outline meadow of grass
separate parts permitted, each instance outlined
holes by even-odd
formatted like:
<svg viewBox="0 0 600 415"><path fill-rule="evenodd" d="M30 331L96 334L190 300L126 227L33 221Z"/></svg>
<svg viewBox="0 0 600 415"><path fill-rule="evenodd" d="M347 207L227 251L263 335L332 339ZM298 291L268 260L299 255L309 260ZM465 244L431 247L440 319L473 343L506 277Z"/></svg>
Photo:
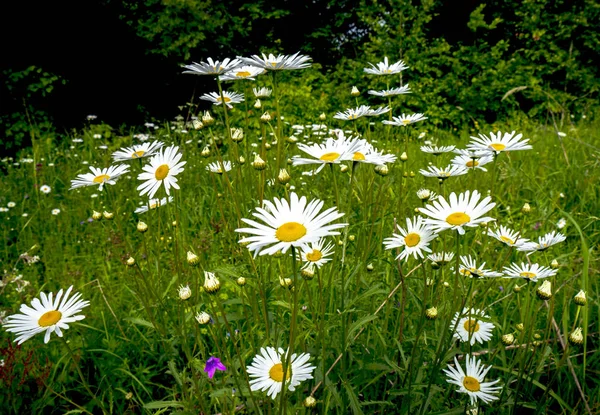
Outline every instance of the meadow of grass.
<svg viewBox="0 0 600 415"><path fill-rule="evenodd" d="M599 124L590 117L555 125L510 120L469 132L435 130L424 120L400 127L380 123L390 115L346 121L306 111L306 118L294 125L276 115L287 91L277 90L276 73L258 76L256 85L275 89L255 107L252 95L229 110L200 101L175 121L149 124L125 135L93 118L82 131L64 137L32 136L33 146L22 150L16 158L2 160L0 211L2 278L0 307L3 325L42 292L54 292L73 286L89 304L80 312L86 319L71 323L61 339L53 332L47 344L39 333L17 346L15 333L1 331L0 404L3 413L175 413L179 414L254 413L399 413L408 414L513 413L598 413L600 407L598 270L600 149ZM413 256L395 259L407 246L387 249L383 241L394 234L428 204L416 195L424 188L443 196L477 190L497 204L485 215L533 241L555 230L567 236L565 241L528 255L485 234L496 227L491 220L460 232L445 229L426 245L434 253L455 253L447 264ZM329 263L307 270L298 254L303 247L293 245L283 254L253 255L238 229L250 227L241 219L249 218L264 201L293 200L293 194L323 201L322 211L334 207L345 215L332 223L348 223L324 241L334 245ZM129 171L99 191L98 185L69 189L77 175L116 164L111 155L118 149L156 140L177 148L186 164L177 176L179 189L170 188L173 201L144 213L133 212L148 203L148 195L140 196L138 176L152 157L128 160ZM455 153L433 155L420 150L425 145L467 147L473 135L515 131L528 140L533 149L500 153L482 170L470 169L463 175L440 180L419 173L430 165L446 168ZM309 157L297 144L323 142L335 129L345 130L345 137L361 136L382 152L398 158L384 167L349 160L327 165L317 174L305 175L318 165L292 165L292 156ZM273 399L263 391L252 391L248 369L262 348L282 348L279 376L285 387ZM478 382L469 396L464 387L449 382L448 368L465 367L469 355L490 368L484 379L466 374ZM539 264L557 273L538 281L506 277L504 269L513 263ZM292 367L287 349L296 354L309 353L306 379L288 391ZM504 274L498 277L476 277L477 271L460 272L460 255L472 257L478 266ZM485 315L461 324L453 318L465 308L481 309ZM206 166L224 161L234 164L229 172L213 173ZM402 95L389 100L396 117L403 112ZM478 325L463 342L454 335L470 325ZM492 324L485 341L474 341L475 332ZM351 106L366 103L364 94L349 96ZM578 306L574 297L583 289L587 304ZM489 388L493 401L481 400L481 391ZM289 215L282 222L297 223L300 217ZM223 363L215 373L212 361L211 356ZM154 197L168 197L162 185ZM270 382L277 382L278 373L270 372ZM395 74L385 80L399 82ZM204 114L209 108L213 123Z"/></svg>

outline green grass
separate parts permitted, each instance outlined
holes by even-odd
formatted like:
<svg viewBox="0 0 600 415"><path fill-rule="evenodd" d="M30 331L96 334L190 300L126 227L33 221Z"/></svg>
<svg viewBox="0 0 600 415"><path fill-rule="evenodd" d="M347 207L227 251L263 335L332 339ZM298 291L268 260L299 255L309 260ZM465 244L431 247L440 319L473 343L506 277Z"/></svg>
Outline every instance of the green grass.
<svg viewBox="0 0 600 415"><path fill-rule="evenodd" d="M166 144L178 144L187 164L178 178L181 189L172 191L175 202L141 215L133 214L140 201L137 176L146 160L131 162L131 172L99 192L95 186L69 190L71 179L89 170L87 164L107 168L113 151L136 142L131 134L117 134L104 124L91 125L76 135L85 141L72 144L73 137L34 137L34 148L24 149L15 160L2 161L0 206L17 205L0 214L1 258L4 272L0 308L6 318L43 291L54 292L72 285L92 304L82 311L86 318L64 333L75 358L54 334L47 345L39 334L17 348L13 334L2 331L0 345L2 355L0 405L6 413L234 413L279 413L281 403L262 392L249 393L245 369L263 346L287 348L293 319L295 326L294 353L310 352L314 378L284 395L283 404L286 413L378 413L443 414L462 413L470 407L466 394L457 393L442 371L457 356L474 353L491 368L486 380L500 379L500 400L480 407L484 413L586 413L600 410L598 271L600 146L597 122L564 125L562 143L552 127L518 123L534 150L499 155L493 184L490 163L487 172L477 171L446 181L442 186L418 173L430 163L444 168L452 157L427 155L418 149L425 139L464 148L470 138L446 131L428 131L427 121L408 126L407 162L395 161L387 176L377 175L371 165L357 165L350 184L352 165L344 174L337 165L314 176L301 175L311 167L285 165L286 158L300 153L295 144L282 138L281 161L292 178L288 186L277 183L277 145L266 151L267 169L255 171L251 151L261 151L260 136L278 127L259 123L260 112L230 112L231 127L244 127L245 139L238 145L230 142L216 106L216 125L182 133L182 123L167 123L151 133ZM396 254L384 249L383 241L422 205L415 192L423 186L446 195L467 190L492 191L496 206L489 215L533 240L555 229L558 220L565 217L567 241L529 258L548 267L555 258L561 264L557 276L551 278L554 295L545 303L534 295L541 283L524 284L523 280L457 278L450 265L435 270L428 260L395 261ZM308 280L295 273L290 255L253 257L239 241L240 216L249 219L263 192L266 200L289 197L291 185L299 195L324 200L324 209L337 205L349 227L336 239L333 259ZM451 340L449 321L462 305L485 309L495 327L491 341L471 346ZM480 227L459 238L460 254L470 254L493 269L528 258L486 236ZM366 136L379 149L399 155L405 150L404 129L389 129L378 122ZM233 161L237 152L247 160L223 176L210 174L204 167L218 158L213 144L209 158L200 154L208 142L217 140L223 159ZM455 231L444 231L431 245L433 251L455 251ZM202 369L209 356L219 356L228 369L210 380ZM217 295L203 292L203 271L215 272L222 285ZM581 326L586 337L583 346L569 346L565 336ZM572 299L583 288L589 301L579 312ZM209 312L214 322L199 326L194 317L199 310ZM176 291L181 284L191 286L192 297L182 302ZM302 409L302 402L314 389L315 409ZM91 220L93 211L114 213L114 219ZM199 266L191 266L185 261L188 250L199 256ZM351 124L327 118L327 126L353 129ZM20 254L38 255L41 261L27 266ZM280 277L296 280L294 291L280 286ZM424 310L436 306L437 320L425 319ZM92 399L78 375L77 365L97 400ZM514 346L502 344L502 335L514 333ZM136 231L139 220L149 224L146 234ZM299 142L318 141L320 137L298 135ZM36 190L45 183L53 189L48 196ZM521 213L523 203L531 204L531 213ZM489 128L514 129L509 122ZM125 263L131 256L137 263L132 268ZM291 135L290 125L284 125L285 137ZM34 163L12 163L30 157ZM356 127L364 133L362 119Z"/></svg>

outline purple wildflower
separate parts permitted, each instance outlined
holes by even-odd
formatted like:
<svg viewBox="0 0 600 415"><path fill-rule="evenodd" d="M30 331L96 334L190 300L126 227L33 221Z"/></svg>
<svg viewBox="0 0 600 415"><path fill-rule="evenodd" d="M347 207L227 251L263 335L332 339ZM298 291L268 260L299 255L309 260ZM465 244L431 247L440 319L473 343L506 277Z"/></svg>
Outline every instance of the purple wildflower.
<svg viewBox="0 0 600 415"><path fill-rule="evenodd" d="M207 372L209 378L212 379L214 375L216 370L224 371L227 369L221 362L219 358L211 356L207 361L205 367L204 371Z"/></svg>

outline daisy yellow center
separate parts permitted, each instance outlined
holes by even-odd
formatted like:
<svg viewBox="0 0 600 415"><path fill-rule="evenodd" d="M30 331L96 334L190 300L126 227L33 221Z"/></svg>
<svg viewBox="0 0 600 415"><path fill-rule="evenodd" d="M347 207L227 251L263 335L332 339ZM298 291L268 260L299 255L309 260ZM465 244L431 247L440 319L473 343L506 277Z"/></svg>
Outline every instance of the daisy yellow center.
<svg viewBox="0 0 600 415"><path fill-rule="evenodd" d="M226 96L225 97L224 96L222 101L221 97L218 97L217 96L216 101L219 102L225 101L223 102L227 103L231 101L231 98L230 98Z"/></svg>
<svg viewBox="0 0 600 415"><path fill-rule="evenodd" d="M520 273L520 276L525 278L532 279L536 277L536 274L532 272L527 272L525 271Z"/></svg>
<svg viewBox="0 0 600 415"><path fill-rule="evenodd" d="M306 257L308 261L315 262L319 261L322 257L322 252L316 249L315 249L310 253L306 254Z"/></svg>
<svg viewBox="0 0 600 415"><path fill-rule="evenodd" d="M460 226L466 223L467 223L471 220L470 216L463 212L456 212L451 214L446 218L446 222L451 225L454 226Z"/></svg>
<svg viewBox="0 0 600 415"><path fill-rule="evenodd" d="M277 62L270 62L270 64L272 67L276 67L277 66Z"/></svg>
<svg viewBox="0 0 600 415"><path fill-rule="evenodd" d="M61 311L56 310L52 310L45 313L40 317L38 321L38 325L42 327L47 327L51 326L55 324L61 319L62 315Z"/></svg>
<svg viewBox="0 0 600 415"><path fill-rule="evenodd" d="M501 143L493 143L488 146L492 147L495 151L501 151L505 149L506 147L507 146Z"/></svg>
<svg viewBox="0 0 600 415"><path fill-rule="evenodd" d="M471 168L475 167L479 165L479 162L475 160L470 160L472 161L468 161L466 164L467 167Z"/></svg>
<svg viewBox="0 0 600 415"><path fill-rule="evenodd" d="M480 391L480 383L476 378L469 376L465 376L463 380L463 385L467 391L472 392L476 392Z"/></svg>
<svg viewBox="0 0 600 415"><path fill-rule="evenodd" d="M284 378L283 366L282 363L276 363L269 371L269 377L273 380L277 382L283 382ZM291 376L291 371L289 367L288 369L286 378L290 378Z"/></svg>
<svg viewBox="0 0 600 415"><path fill-rule="evenodd" d="M409 119L406 119L402 120L402 122L405 126L406 125L410 124L410 120Z"/></svg>
<svg viewBox="0 0 600 415"><path fill-rule="evenodd" d="M355 152L353 156L353 160L358 161L365 160L365 156L361 153L359 152Z"/></svg>
<svg viewBox="0 0 600 415"><path fill-rule="evenodd" d="M508 237L504 236L500 236L500 239L501 241L510 245L514 245L515 241Z"/></svg>
<svg viewBox="0 0 600 415"><path fill-rule="evenodd" d="M155 176L156 180L164 180L167 176L170 170L168 165L167 164L163 164L157 168L155 172Z"/></svg>
<svg viewBox="0 0 600 415"><path fill-rule="evenodd" d="M302 224L295 222L287 222L277 228L275 235L277 239L283 242L293 242L303 237L307 232L306 228Z"/></svg>
<svg viewBox="0 0 600 415"><path fill-rule="evenodd" d="M154 203L149 206L150 209L154 209L158 207L159 205L159 203Z"/></svg>
<svg viewBox="0 0 600 415"><path fill-rule="evenodd" d="M109 180L110 178L111 177L105 174L101 174L103 175L96 176L93 180L94 183L102 183Z"/></svg>
<svg viewBox="0 0 600 415"><path fill-rule="evenodd" d="M391 69L386 69L382 72L387 73L389 73L387 74L391 73Z"/></svg>
<svg viewBox="0 0 600 415"><path fill-rule="evenodd" d="M331 153L326 153L321 156L320 159L320 160L325 161L334 161L339 158L340 154L335 152L329 152Z"/></svg>
<svg viewBox="0 0 600 415"><path fill-rule="evenodd" d="M421 239L419 234L415 233L409 233L404 239L406 246L411 247L413 247L419 244L420 240Z"/></svg>
<svg viewBox="0 0 600 415"><path fill-rule="evenodd" d="M479 331L480 327L478 321L473 319L469 319L465 321L463 326L466 331L470 333L474 333Z"/></svg>
<svg viewBox="0 0 600 415"><path fill-rule="evenodd" d="M250 72L246 71L240 71L236 73L236 76L239 77L245 78L250 76L251 74Z"/></svg>
<svg viewBox="0 0 600 415"><path fill-rule="evenodd" d="M356 114L353 114L349 115L348 119L351 120L356 119L357 117L357 115Z"/></svg>

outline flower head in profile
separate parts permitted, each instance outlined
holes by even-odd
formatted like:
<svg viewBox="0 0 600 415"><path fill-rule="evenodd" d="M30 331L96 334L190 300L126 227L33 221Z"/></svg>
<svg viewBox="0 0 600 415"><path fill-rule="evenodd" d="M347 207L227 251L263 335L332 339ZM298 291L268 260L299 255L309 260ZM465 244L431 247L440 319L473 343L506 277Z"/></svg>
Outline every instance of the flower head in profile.
<svg viewBox="0 0 600 415"><path fill-rule="evenodd" d="M123 148L113 153L112 156L115 161L127 161L150 156L156 153L164 144L163 142L155 141L151 143L144 143L135 145L131 147Z"/></svg>
<svg viewBox="0 0 600 415"><path fill-rule="evenodd" d="M427 170L420 169L419 173L426 177L434 177L439 179L444 180L450 177L460 176L468 173L468 169L466 167L450 164L445 168L441 168L434 166L429 166Z"/></svg>
<svg viewBox="0 0 600 415"><path fill-rule="evenodd" d="M309 364L310 355L306 352L299 355L294 353L289 358L289 364L285 374L282 360L286 354L284 350L269 347L265 348L261 348L260 353L255 356L251 364L247 367L247 371L251 379L250 382L251 391L266 391L268 396L274 399L281 392L284 379L289 391L293 391L303 381L313 378L312 373L316 367Z"/></svg>
<svg viewBox="0 0 600 415"><path fill-rule="evenodd" d="M472 192L468 191L461 193L457 196L453 191L449 198L449 203L445 198L441 196L436 200L422 208L419 209L420 213L430 217L424 221L431 226L435 231L440 232L447 229L457 230L461 235L465 233L464 227L475 227L482 223L490 222L495 220L494 218L482 216L495 207L495 203L491 203L491 197L489 196L480 201L481 195L477 190Z"/></svg>
<svg viewBox="0 0 600 415"><path fill-rule="evenodd" d="M238 57L247 65L262 68L271 71L288 70L303 69L311 66L310 57L305 55L300 55L298 51L295 55L277 55L269 54L268 56L263 53L261 55L263 56L253 55L249 58L243 57Z"/></svg>
<svg viewBox="0 0 600 415"><path fill-rule="evenodd" d="M140 195L142 196L148 193L151 199L163 184L167 195L170 195L170 188L179 189L176 176L184 170L185 161L181 162L182 154L178 151L180 147L174 146L169 147L160 151L151 158L149 164L143 167L143 173L138 174L138 180L145 181L136 188L140 191Z"/></svg>
<svg viewBox="0 0 600 415"><path fill-rule="evenodd" d="M345 215L333 207L321 212L324 202L317 199L308 202L305 196L299 197L293 191L290 195L290 203L285 199L279 199L275 198L273 202L269 201L264 202L265 208L257 207L252 215L263 223L244 218L241 220L252 227L236 229L237 232L253 235L241 239L239 243L248 243L248 249L256 255L270 255L280 252L284 253L293 246L301 248L310 243L316 242L321 238L332 235L340 235L336 230L345 227L347 223L330 223Z"/></svg>
<svg viewBox="0 0 600 415"><path fill-rule="evenodd" d="M461 264L459 268L459 273L465 276L476 278L484 278L501 277L503 273L496 272L484 268L487 262L483 262L480 266L477 266L476 261L469 255L467 256L460 256Z"/></svg>
<svg viewBox="0 0 600 415"><path fill-rule="evenodd" d="M220 76L219 79L222 81L249 80L255 80L257 76L264 73L265 71L264 69L254 66L244 65L231 70Z"/></svg>
<svg viewBox="0 0 600 415"><path fill-rule="evenodd" d="M464 155L458 155L451 160L451 164L468 169L476 169L484 171L488 170L482 166L493 161L493 156L489 155L482 157L477 158L471 157Z"/></svg>
<svg viewBox="0 0 600 415"><path fill-rule="evenodd" d="M208 375L208 376L211 380L213 378L216 371L217 370L222 371L226 371L227 369L225 365L223 364L219 358L211 356L206 362L204 370Z"/></svg>
<svg viewBox="0 0 600 415"><path fill-rule="evenodd" d="M165 205L168 203L173 202L174 198L171 196L160 199L160 198L149 199L147 203L147 204L141 206L135 210L135 213L140 214L140 213L144 213L157 208Z"/></svg>
<svg viewBox="0 0 600 415"><path fill-rule="evenodd" d="M51 333L56 333L59 337L63 337L63 330L69 329L69 323L84 319L85 315L80 315L81 310L89 305L89 301L85 301L81 300L81 294L77 293L70 297L73 286L70 286L64 294L62 288L54 297L53 293L46 294L42 292L40 294L41 302L39 298L34 298L30 306L22 304L20 308L21 314L15 314L7 317L3 325L8 332L16 333L17 337L15 340L19 345L39 333L45 332L44 339L45 344L49 342Z"/></svg>
<svg viewBox="0 0 600 415"><path fill-rule="evenodd" d="M385 239L384 244L386 249L391 249L403 247L402 252L395 258L401 260L413 255L415 259L424 257L423 252L432 252L429 247L429 243L438 236L424 223L423 217L418 216L411 219L406 217L406 230L398 225L397 228L400 233Z"/></svg>
<svg viewBox="0 0 600 415"><path fill-rule="evenodd" d="M272 94L272 90L268 88L264 87L260 87L262 88L253 88L253 93L256 98L267 98Z"/></svg>
<svg viewBox="0 0 600 415"><path fill-rule="evenodd" d="M519 232L512 230L505 226L501 225L493 229L488 229L487 235L491 236L501 242L508 246L513 247L519 248L525 244L529 243L529 239L521 238Z"/></svg>
<svg viewBox="0 0 600 415"><path fill-rule="evenodd" d="M419 113L413 114L403 114L398 117L392 117L392 121L384 120L383 123L385 124L404 127L417 122L422 121L428 118L423 115L425 114Z"/></svg>
<svg viewBox="0 0 600 415"><path fill-rule="evenodd" d="M562 242L566 240L566 236L559 232L553 231L538 238L538 242L529 242L522 245L517 249L520 251L528 252L527 256L533 253L533 252L544 251L552 246Z"/></svg>
<svg viewBox="0 0 600 415"><path fill-rule="evenodd" d="M363 139L359 140L360 145L361 143L361 148L354 152L352 157L352 161L361 163L372 164L379 166L383 166L387 163L392 163L396 161L397 157L392 154L384 154L378 150L365 140Z"/></svg>
<svg viewBox="0 0 600 415"><path fill-rule="evenodd" d="M73 189L84 186L91 186L98 185L101 192L105 183L113 185L116 184L116 179L129 171L129 167L124 165L116 165L101 169L90 166L91 173L82 174L78 175L76 179L71 180L71 189Z"/></svg>
<svg viewBox="0 0 600 415"><path fill-rule="evenodd" d="M431 262L441 266L448 264L454 257L454 253L452 252L437 252L439 253L434 253L427 256L427 257Z"/></svg>
<svg viewBox="0 0 600 415"><path fill-rule="evenodd" d="M504 267L503 271L506 276L510 278L523 278L528 281L536 282L540 279L550 277L556 275L558 270L542 266L536 263L531 264L527 264L522 262L520 265L514 263L507 267Z"/></svg>
<svg viewBox="0 0 600 415"><path fill-rule="evenodd" d="M471 357L466 354L466 367L464 371L455 356L454 361L454 368L451 364L444 371L448 377L447 381L452 384L459 386L458 393L467 393L473 406L479 399L485 403L489 403L500 398L495 395L502 389L501 386L495 386L500 380L496 380L491 382L484 382L486 374L488 373L492 366L485 367L475 356Z"/></svg>
<svg viewBox="0 0 600 415"><path fill-rule="evenodd" d="M244 101L244 95L236 92L223 91L223 99L218 92L204 93L199 99L211 102L215 105L220 105L224 102L229 109L233 108L232 104L236 104L240 103Z"/></svg>
<svg viewBox="0 0 600 415"><path fill-rule="evenodd" d="M381 97L387 97L399 95L413 93L410 89L409 84L406 84L406 85L399 87L389 89L380 91L370 90L369 89L368 94Z"/></svg>
<svg viewBox="0 0 600 415"><path fill-rule="evenodd" d="M466 148L473 151L485 151L494 152L496 155L502 152L521 150L527 150L532 149L532 146L527 144L530 139L520 140L523 136L521 133L515 136L516 132L514 131L510 133L505 133L499 132L495 135L492 131L488 137L479 133L479 137L471 137L472 140Z"/></svg>
<svg viewBox="0 0 600 415"><path fill-rule="evenodd" d="M396 74L408 68L402 60L399 61L391 65L389 63L387 56L385 56L383 61L376 64L369 63L367 64L371 66L368 68L364 68L364 72L368 74L375 75L387 75Z"/></svg>
<svg viewBox="0 0 600 415"><path fill-rule="evenodd" d="M302 247L299 253L300 260L303 262L302 269L316 266L318 269L331 260L330 256L333 254L334 245L330 242L325 245L325 239L322 238L317 241L306 245Z"/></svg>
<svg viewBox="0 0 600 415"><path fill-rule="evenodd" d="M212 75L217 76L229 71L238 66L243 62L239 59L233 59L227 58L222 61L215 61L211 58L207 58L207 62L202 62L198 63L194 62L192 64L182 66L186 69L183 73L189 74L202 75Z"/></svg>
<svg viewBox="0 0 600 415"><path fill-rule="evenodd" d="M346 137L341 130L335 130L336 138L329 138L322 144L307 145L303 143L296 144L299 149L314 158L303 158L295 155L292 159L294 166L310 164L320 164L315 173L320 172L326 164L337 164L343 161L353 160L356 153L363 149L363 142L357 138Z"/></svg>
<svg viewBox="0 0 600 415"><path fill-rule="evenodd" d="M369 113L370 107L366 105L361 105L361 106L354 108L347 109L346 111L336 113L333 118L343 120L355 120L362 117L367 115Z"/></svg>
<svg viewBox="0 0 600 415"><path fill-rule="evenodd" d="M482 344L492 338L492 331L494 328L494 324L486 321L489 320L489 316L483 311L478 309L472 309L464 308L461 313L457 312L454 317L449 328L453 331L456 326L453 337L462 342L468 342L473 346L476 342Z"/></svg>
<svg viewBox="0 0 600 415"><path fill-rule="evenodd" d="M426 145L420 147L421 151L437 156L444 153L451 152L455 149L455 145L445 146L434 146Z"/></svg>
<svg viewBox="0 0 600 415"><path fill-rule="evenodd" d="M223 172L227 172L231 170L232 168L232 163L229 161L224 161L222 165L220 162L215 162L207 164L206 170L216 174L222 174Z"/></svg>

